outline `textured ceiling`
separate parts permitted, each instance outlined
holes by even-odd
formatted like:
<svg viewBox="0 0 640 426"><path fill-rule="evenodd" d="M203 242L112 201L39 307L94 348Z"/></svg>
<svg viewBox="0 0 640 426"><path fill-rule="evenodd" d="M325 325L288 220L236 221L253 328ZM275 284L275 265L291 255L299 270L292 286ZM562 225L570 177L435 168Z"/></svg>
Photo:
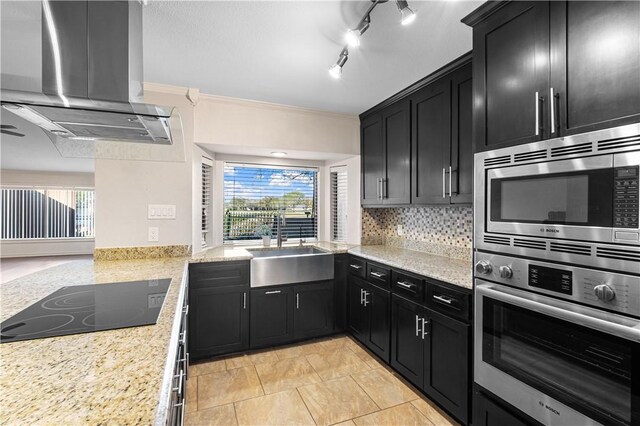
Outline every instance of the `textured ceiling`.
<svg viewBox="0 0 640 426"><path fill-rule="evenodd" d="M199 88L204 93L279 103L329 111L356 114L364 111L471 49L471 29L459 21L483 2L451 1L409 1L409 6L418 11L418 17L411 26L400 26L399 13L394 1L378 5L371 15L372 22L358 49L352 49L341 80L334 80L328 74L328 69L337 59L344 42L343 37L347 28L355 26L370 3L366 1L235 1L198 2L182 1L160 2L150 0L144 10L144 68L146 81Z"/></svg>

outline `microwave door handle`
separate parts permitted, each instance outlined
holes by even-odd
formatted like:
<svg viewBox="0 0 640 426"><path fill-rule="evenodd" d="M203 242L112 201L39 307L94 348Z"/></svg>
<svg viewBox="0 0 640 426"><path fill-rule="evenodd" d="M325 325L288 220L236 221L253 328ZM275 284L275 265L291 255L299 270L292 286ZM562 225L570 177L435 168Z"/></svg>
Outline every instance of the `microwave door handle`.
<svg viewBox="0 0 640 426"><path fill-rule="evenodd" d="M565 302L539 295L533 295L524 291L486 283L476 285L475 290L478 297L484 296L515 305L545 315L553 317L607 333L625 339L640 343L640 321L616 314L606 313L596 309L585 307L572 303Z"/></svg>

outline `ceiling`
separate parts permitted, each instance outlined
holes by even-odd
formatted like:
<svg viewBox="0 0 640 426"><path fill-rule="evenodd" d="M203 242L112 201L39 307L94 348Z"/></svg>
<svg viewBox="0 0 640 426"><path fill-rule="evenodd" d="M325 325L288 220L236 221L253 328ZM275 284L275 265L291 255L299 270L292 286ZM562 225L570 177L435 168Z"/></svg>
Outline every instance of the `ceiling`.
<svg viewBox="0 0 640 426"><path fill-rule="evenodd" d="M471 30L459 20L480 5L482 1L408 1L419 17L407 28L399 24L399 13L394 1L377 6L371 15L371 28L363 35L361 46L351 51L340 80L333 80L328 73L329 67L336 61L344 43L343 39L346 29L355 26L370 3L366 1L166 1L149 0L143 11L144 81L199 88L202 93L270 102L349 114L361 113L471 49ZM13 2L2 0L2 34L2 88L40 91L40 28L40 1ZM89 172L93 170L93 159L62 158L44 133L27 122L3 111L1 118L3 124L13 124L30 135L22 138L1 135L0 155L2 169ZM311 160L330 159L303 152L298 157L312 156Z"/></svg>
<svg viewBox="0 0 640 426"><path fill-rule="evenodd" d="M355 26L370 3L366 1L218 1L206 2L150 0L144 9L144 81L198 88L204 93L285 104L342 113L359 114L470 50L472 46L472 30L459 20L480 5L482 1L409 1L409 6L418 12L418 18L406 28L399 23L400 16L394 1L378 5L371 15L371 28L363 35L361 46L351 51L340 80L333 80L328 73L329 67L336 61L344 43L343 37L347 29Z"/></svg>

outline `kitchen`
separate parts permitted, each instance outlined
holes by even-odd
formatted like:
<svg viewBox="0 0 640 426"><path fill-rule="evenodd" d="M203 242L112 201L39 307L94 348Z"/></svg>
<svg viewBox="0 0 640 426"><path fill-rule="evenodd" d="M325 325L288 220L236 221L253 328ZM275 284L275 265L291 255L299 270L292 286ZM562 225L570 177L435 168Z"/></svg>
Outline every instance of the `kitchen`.
<svg viewBox="0 0 640 426"><path fill-rule="evenodd" d="M0 423L198 424L317 424L630 425L640 423L640 239L638 195L640 156L640 2L466 2L462 1L256 2L3 2L2 14L2 220L0 306Z"/></svg>

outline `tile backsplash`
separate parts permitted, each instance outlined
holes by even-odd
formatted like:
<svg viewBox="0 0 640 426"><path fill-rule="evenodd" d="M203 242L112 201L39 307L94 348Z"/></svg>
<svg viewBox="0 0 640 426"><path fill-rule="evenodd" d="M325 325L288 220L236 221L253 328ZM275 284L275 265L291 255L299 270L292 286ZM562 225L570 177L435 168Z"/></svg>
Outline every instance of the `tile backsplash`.
<svg viewBox="0 0 640 426"><path fill-rule="evenodd" d="M471 206L429 206L425 207L381 208L370 208L362 209L362 235L361 240L363 245L372 245L381 244L438 254L461 259L471 259L472 251L472 231L473 215ZM403 236L398 235L398 224L403 226Z"/></svg>

